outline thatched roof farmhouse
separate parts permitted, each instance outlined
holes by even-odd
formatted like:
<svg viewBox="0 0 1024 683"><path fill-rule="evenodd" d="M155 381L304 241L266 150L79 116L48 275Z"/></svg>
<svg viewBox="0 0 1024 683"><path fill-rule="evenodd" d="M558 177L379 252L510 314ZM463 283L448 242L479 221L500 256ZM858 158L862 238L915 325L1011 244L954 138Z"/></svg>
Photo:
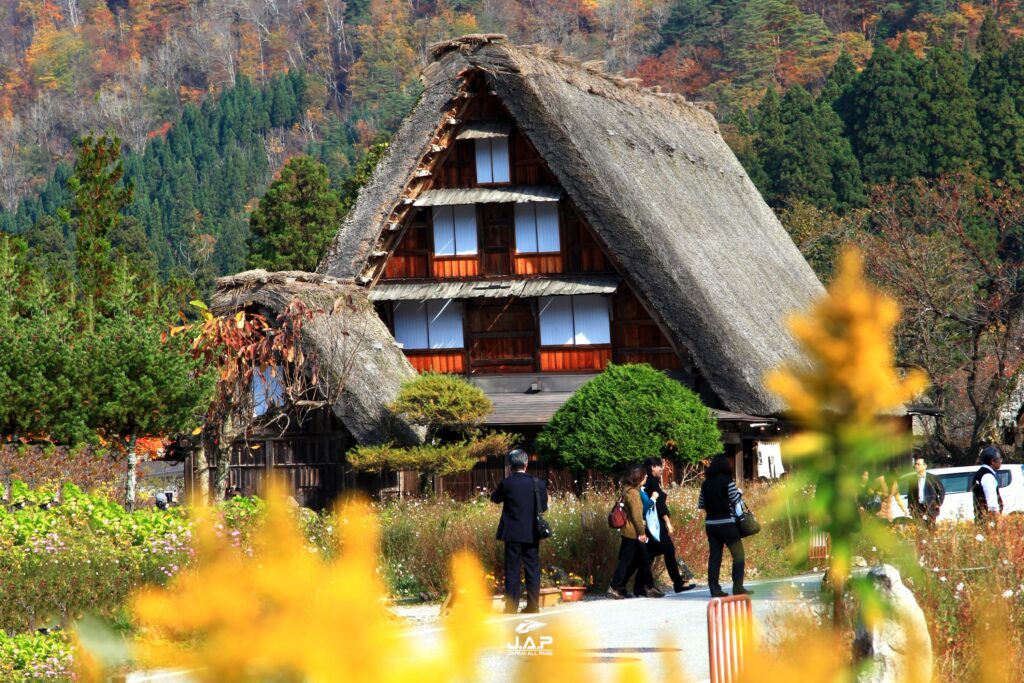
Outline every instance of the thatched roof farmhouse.
<svg viewBox="0 0 1024 683"><path fill-rule="evenodd" d="M764 373L798 354L783 322L789 312L806 308L823 290L818 280L723 139L711 114L680 96L643 89L628 80L605 75L594 65L577 63L538 46L516 47L500 36L466 36L433 47L434 62L423 71L424 92L342 226L318 272L338 278L353 278L371 290L403 281L416 282L425 300L424 286L452 287L451 273L427 273L425 277L388 278L387 270L418 211L445 205L559 201L564 226L570 215L582 222L611 264L604 276L613 272L638 299L681 360L682 369L717 408L758 415L778 414L784 406L762 386ZM509 184L477 189L471 175L450 170L456 146L511 135L513 173ZM515 178L520 165L534 152L547 172ZM491 279L510 278L507 271Z"/></svg>
<svg viewBox="0 0 1024 683"><path fill-rule="evenodd" d="M694 388L717 414L726 448L741 470L777 451L777 419L784 407L763 385L764 373L799 354L783 323L788 313L806 308L824 289L722 138L712 114L681 97L648 90L537 46L513 46L502 36L477 34L433 46L433 62L423 71L424 91L345 220L316 274L250 272L218 282L217 305L227 310L257 304L277 311L296 295L330 310L329 302L340 294L360 303L352 320L326 314L306 325L307 343L325 358L349 358L341 328L362 327L357 364L333 413L359 443L394 439L395 422L385 409L403 378L428 370L463 374L485 390L495 405L488 424L528 435L537 431L575 390L610 363L649 363ZM502 475L500 462L480 466L445 490L459 496ZM279 447L287 467L292 446ZM397 432L411 438L407 424Z"/></svg>

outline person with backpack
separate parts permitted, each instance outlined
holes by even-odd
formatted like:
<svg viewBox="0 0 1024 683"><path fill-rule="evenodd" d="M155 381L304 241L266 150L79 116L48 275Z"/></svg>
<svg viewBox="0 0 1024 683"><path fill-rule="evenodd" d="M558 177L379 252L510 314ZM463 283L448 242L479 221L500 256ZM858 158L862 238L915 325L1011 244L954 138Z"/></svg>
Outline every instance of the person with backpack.
<svg viewBox="0 0 1024 683"><path fill-rule="evenodd" d="M626 486L622 499L624 508L625 524L620 528L621 540L617 564L607 594L611 599L622 599L630 597L627 585L631 575L636 572L633 587L635 596L661 597L665 595L653 587L653 581L650 576L650 559L647 549L649 539L647 535L644 514L644 505L641 494L641 487L647 475L641 465L633 465L628 470L625 482Z"/></svg>
<svg viewBox="0 0 1024 683"><path fill-rule="evenodd" d="M528 454L520 449L515 449L507 456L513 473L500 482L490 498L492 502L502 504L502 511L497 531L496 538L504 542L505 613L517 613L521 594L520 568L521 564L525 575L527 603L523 613L536 613L540 611L540 565L539 546L541 531L538 527L538 516L547 511L548 499L546 482L527 474Z"/></svg>
<svg viewBox="0 0 1024 683"><path fill-rule="evenodd" d="M701 487L697 508L704 510L706 515L705 529L709 544L708 583L712 598L726 596L719 582L719 578L724 547L728 547L732 558L732 582L733 596L752 593L743 587L745 567L745 553L735 517L737 508L741 503L742 497L734 482L732 466L727 457L721 454L714 457L705 472L705 479Z"/></svg>

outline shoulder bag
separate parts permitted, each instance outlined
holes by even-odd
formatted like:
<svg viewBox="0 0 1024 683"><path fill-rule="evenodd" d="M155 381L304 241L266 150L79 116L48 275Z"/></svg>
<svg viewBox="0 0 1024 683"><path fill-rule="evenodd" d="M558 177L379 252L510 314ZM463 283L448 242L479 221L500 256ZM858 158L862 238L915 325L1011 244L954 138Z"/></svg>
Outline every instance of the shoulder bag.
<svg viewBox="0 0 1024 683"><path fill-rule="evenodd" d="M534 478L535 508L536 512L535 523L538 539L542 540L550 537L554 534L551 526L543 516L542 511L540 491L540 480Z"/></svg>
<svg viewBox="0 0 1024 683"><path fill-rule="evenodd" d="M741 500L739 506L741 509L741 514L737 515L736 522L740 537L744 538L755 535L760 532L761 526L752 512L747 507L745 503Z"/></svg>

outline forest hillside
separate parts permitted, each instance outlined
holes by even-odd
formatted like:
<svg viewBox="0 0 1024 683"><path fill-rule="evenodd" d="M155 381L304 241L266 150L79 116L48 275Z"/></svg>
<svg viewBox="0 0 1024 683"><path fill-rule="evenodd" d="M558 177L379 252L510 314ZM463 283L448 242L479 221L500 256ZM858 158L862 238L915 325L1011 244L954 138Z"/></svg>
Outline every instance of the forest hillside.
<svg viewBox="0 0 1024 683"><path fill-rule="evenodd" d="M1024 294L1024 56L1024 5L1008 0L352 0L0 0L0 231L17 236L34 266L57 277L76 277L71 269L76 238L71 187L83 135L110 132L122 141L123 178L132 187L110 247L141 271L201 296L215 277L257 264L296 265L274 251L284 229L322 245L336 216L344 213L388 138L419 96L418 70L428 62L431 43L469 32L501 32L515 42L548 44L581 59L602 61L606 70L707 103L728 141L820 277L828 280L839 245L856 242L866 250L870 275L899 297L905 313L899 336L901 362L926 369L934 382L928 399L948 414L932 442L942 457L969 458L984 440L1008 438L1002 405L1017 383L1022 358L1021 305ZM306 177L319 189L316 231L276 220L274 207L287 206Z"/></svg>

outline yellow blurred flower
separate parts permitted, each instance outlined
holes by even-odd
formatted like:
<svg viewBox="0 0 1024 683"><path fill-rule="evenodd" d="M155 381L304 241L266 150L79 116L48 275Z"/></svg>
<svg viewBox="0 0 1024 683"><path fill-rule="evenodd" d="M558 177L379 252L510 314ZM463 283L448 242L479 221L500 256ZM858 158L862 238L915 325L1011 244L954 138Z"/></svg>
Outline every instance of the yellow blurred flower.
<svg viewBox="0 0 1024 683"><path fill-rule="evenodd" d="M899 319L899 307L893 299L869 286L864 278L862 257L856 249L847 248L841 256L838 274L829 287L827 296L813 306L809 313L794 315L789 322L790 331L803 349L808 362L804 364L793 364L770 373L766 380L767 387L785 399L793 416L808 428L820 428L831 414L841 416L848 427L873 423L877 417L918 396L927 386L926 376L920 371L911 371L901 380L894 365L892 331Z"/></svg>
<svg viewBox="0 0 1024 683"><path fill-rule="evenodd" d="M416 641L388 611L384 602L385 588L377 572L378 526L368 507L360 502L343 505L338 512L341 522L340 547L335 560L327 563L306 547L294 516L278 491L269 496L267 519L255 534L256 558L248 557L215 531L215 517L207 510L199 510L196 526L197 559L193 568L179 574L167 588L147 588L134 597L133 610L141 634L135 643L135 656L142 667L194 669L197 680L223 683L271 680L325 682L451 681L473 679L478 654L499 643L498 633L485 622L490 603L478 561L469 554L455 557L453 567L457 595L439 644L421 652Z"/></svg>

